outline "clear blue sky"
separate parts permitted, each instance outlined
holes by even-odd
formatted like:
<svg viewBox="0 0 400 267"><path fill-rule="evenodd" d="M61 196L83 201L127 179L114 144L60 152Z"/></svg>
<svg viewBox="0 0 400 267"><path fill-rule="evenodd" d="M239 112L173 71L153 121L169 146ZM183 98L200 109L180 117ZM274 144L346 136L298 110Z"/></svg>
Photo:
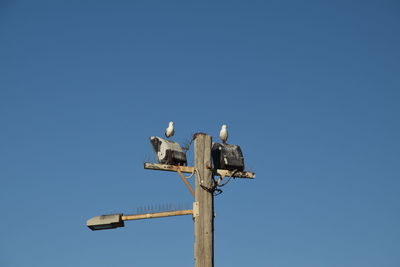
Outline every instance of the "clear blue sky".
<svg viewBox="0 0 400 267"><path fill-rule="evenodd" d="M117 212L130 213L147 204L191 204L191 196L176 174L144 170L141 163L154 156L147 137L162 134L170 119L176 123L175 141L182 142L198 130L216 137L222 123L229 125L231 143L241 145L248 168L257 173L257 180L235 180L226 186L223 194L216 197L215 260L217 267L261 266L272 267L395 267L400 266L400 105L400 5L398 1L189 1L24 1L1 0L0 8L0 267L36 266L47 267L94 266L98 267L157 266L193 266L193 224L190 216L128 222L125 228L108 231L91 232L85 225L87 219L100 214Z"/></svg>

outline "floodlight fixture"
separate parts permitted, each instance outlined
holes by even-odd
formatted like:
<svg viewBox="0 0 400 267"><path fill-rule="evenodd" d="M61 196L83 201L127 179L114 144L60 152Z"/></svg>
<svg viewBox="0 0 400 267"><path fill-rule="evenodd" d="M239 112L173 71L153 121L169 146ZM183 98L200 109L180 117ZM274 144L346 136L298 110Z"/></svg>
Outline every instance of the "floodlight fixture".
<svg viewBox="0 0 400 267"><path fill-rule="evenodd" d="M122 219L122 215L124 214L107 214L109 215L105 215L97 216L92 218L87 221L87 225L90 229L94 231L97 230L103 230L112 229L120 227L124 227L124 222Z"/></svg>
<svg viewBox="0 0 400 267"><path fill-rule="evenodd" d="M245 166L244 165L244 158L240 146L236 145L228 144L213 143L212 148L212 158L214 166L214 169L219 169L233 171L244 171Z"/></svg>
<svg viewBox="0 0 400 267"><path fill-rule="evenodd" d="M149 138L157 158L158 163L162 164L175 165L186 166L187 164L186 153L178 143L158 137L154 136Z"/></svg>

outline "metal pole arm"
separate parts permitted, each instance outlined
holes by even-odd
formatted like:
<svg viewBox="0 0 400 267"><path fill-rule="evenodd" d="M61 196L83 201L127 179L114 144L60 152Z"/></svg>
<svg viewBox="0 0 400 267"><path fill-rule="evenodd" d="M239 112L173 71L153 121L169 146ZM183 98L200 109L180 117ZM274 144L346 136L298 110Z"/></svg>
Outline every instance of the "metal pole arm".
<svg viewBox="0 0 400 267"><path fill-rule="evenodd" d="M147 219L154 218L165 217L176 216L185 215L189 215L193 214L193 211L191 210L180 210L176 211L163 212L153 213L142 214L130 215L124 215L121 217L122 221L133 220Z"/></svg>

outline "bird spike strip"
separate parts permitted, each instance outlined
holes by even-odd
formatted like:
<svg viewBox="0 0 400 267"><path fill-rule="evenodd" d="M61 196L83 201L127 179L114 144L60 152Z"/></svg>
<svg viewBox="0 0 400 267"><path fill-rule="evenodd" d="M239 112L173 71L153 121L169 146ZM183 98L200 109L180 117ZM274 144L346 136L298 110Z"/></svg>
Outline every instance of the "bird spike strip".
<svg viewBox="0 0 400 267"><path fill-rule="evenodd" d="M192 208L192 204L185 203L181 203L177 204L165 203L167 204L154 204L146 205L136 208L136 211L132 214L140 214L151 213L166 212L182 210L187 210Z"/></svg>

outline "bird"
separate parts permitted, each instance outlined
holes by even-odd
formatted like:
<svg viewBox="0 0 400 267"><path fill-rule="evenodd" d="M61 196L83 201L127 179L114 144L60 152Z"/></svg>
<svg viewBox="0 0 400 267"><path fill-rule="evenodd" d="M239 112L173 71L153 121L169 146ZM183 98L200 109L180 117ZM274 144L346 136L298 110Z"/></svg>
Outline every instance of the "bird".
<svg viewBox="0 0 400 267"><path fill-rule="evenodd" d="M223 124L225 125L222 125L220 132L220 135L219 136L223 143L224 144L226 144L226 142L228 138L228 136L227 125Z"/></svg>
<svg viewBox="0 0 400 267"><path fill-rule="evenodd" d="M169 122L169 124L168 128L166 128L165 132L165 136L168 138L172 137L174 134L174 122L170 121L172 122Z"/></svg>

